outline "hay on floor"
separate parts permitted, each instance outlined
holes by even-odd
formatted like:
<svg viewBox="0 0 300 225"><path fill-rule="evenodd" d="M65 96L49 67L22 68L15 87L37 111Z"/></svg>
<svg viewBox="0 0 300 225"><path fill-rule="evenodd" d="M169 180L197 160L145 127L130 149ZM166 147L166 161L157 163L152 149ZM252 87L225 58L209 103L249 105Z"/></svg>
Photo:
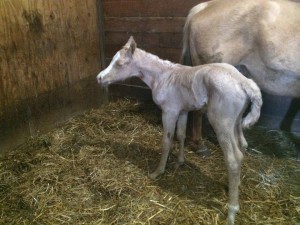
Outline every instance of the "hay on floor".
<svg viewBox="0 0 300 225"><path fill-rule="evenodd" d="M100 109L90 111L83 115L73 118L62 126L46 134L31 139L1 158L0 163L0 224L194 224L226 224L227 174L221 151L216 144L206 142L213 153L209 158L204 159L200 157L187 144L186 151L186 165L177 169L173 169L177 147L175 143L168 165L166 173L154 181L148 178L148 174L154 170L160 158L160 152L162 131L160 110L152 104L139 103L135 101L123 100L105 105ZM237 224L300 224L300 163L292 159L261 154L247 154L243 163L240 193L241 212L237 216Z"/></svg>

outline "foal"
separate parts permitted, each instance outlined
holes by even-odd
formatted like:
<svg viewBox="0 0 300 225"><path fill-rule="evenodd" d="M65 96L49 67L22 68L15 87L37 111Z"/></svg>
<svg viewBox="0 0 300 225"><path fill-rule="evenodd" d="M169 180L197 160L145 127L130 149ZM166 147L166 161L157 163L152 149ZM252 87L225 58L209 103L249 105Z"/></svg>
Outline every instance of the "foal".
<svg viewBox="0 0 300 225"><path fill-rule="evenodd" d="M164 172L175 129L177 122L177 135L180 145L178 160L179 165L184 162L184 143L186 131L187 117L188 111L206 108L209 121L211 124L217 136L218 141L223 151L228 171L229 185L229 203L228 220L229 224L234 224L235 215L239 208L238 200L240 179L241 164L243 157L242 149L246 147L247 143L243 135L242 129L251 126L258 120L262 103L261 94L259 89L253 81L244 77L231 65L222 63L210 64L194 67L190 67L172 63L168 61L161 60L156 56L137 48L134 40L132 36L122 49L116 53L108 67L97 75L98 84L107 85L134 76L138 77L146 83L152 91L153 100L162 110L163 134L163 149L161 158L158 166L154 172L150 174L150 178L154 179ZM250 101L252 103L250 112L243 120L242 116Z"/></svg>

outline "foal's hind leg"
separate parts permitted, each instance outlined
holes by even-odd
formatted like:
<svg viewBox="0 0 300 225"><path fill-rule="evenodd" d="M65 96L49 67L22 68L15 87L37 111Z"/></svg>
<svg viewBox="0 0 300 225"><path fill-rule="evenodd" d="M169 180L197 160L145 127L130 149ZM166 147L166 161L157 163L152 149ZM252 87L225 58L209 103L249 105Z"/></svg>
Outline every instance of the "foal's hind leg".
<svg viewBox="0 0 300 225"><path fill-rule="evenodd" d="M243 155L239 147L238 141L235 134L237 128L236 125L236 116L233 111L227 110L229 111L224 110L224 107L219 107L215 105L209 109L210 111L208 112L209 120L216 134L219 143L223 151L224 157L228 172L229 192L228 218L228 224L233 225L235 220L235 216L239 209L239 190L240 180L241 166Z"/></svg>
<svg viewBox="0 0 300 225"><path fill-rule="evenodd" d="M228 170L229 194L228 217L228 224L234 224L236 214L239 210L239 190L240 180L241 166L243 155L238 146L238 143L236 139L234 134L233 129L231 129L227 126L221 127L215 129L218 140L221 147L223 151L226 165Z"/></svg>
<svg viewBox="0 0 300 225"><path fill-rule="evenodd" d="M239 120L236 125L236 140L238 140L239 146L241 150L241 151L245 152L247 150L248 146L248 144L244 136L242 126L241 120Z"/></svg>
<svg viewBox="0 0 300 225"><path fill-rule="evenodd" d="M247 107L247 102L246 102L243 104L240 105L244 107L240 108L241 109L235 124L235 138L238 142L239 145L238 146L240 147L241 151L245 152L247 150L248 146L248 144L244 136L243 131L242 124L243 114L245 111Z"/></svg>

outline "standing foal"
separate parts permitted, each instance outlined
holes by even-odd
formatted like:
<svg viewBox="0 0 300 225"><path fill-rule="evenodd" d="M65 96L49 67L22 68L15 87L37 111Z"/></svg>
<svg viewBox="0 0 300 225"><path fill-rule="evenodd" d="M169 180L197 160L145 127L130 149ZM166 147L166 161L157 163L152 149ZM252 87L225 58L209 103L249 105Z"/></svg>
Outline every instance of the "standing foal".
<svg viewBox="0 0 300 225"><path fill-rule="evenodd" d="M236 70L233 66L222 63L210 64L194 67L185 66L162 60L156 56L137 48L134 39L131 37L125 46L117 52L109 66L97 75L98 84L106 85L135 76L140 78L151 88L154 102L162 109L163 135L163 149L161 158L158 166L154 172L150 174L150 178L154 179L164 172L175 129L177 122L177 135L180 145L178 160L179 165L184 162L184 144L186 129L188 111L197 110L206 107L208 118L214 130L225 157L225 161L228 169L229 187L229 203L228 220L229 224L234 224L235 215L239 209L239 205L238 201L240 178L241 164L243 157L242 150L248 146L243 134L242 128L246 128L252 125L259 119L262 102L261 93L257 85L251 80L246 78ZM252 103L250 111L244 119L242 117L250 101Z"/></svg>

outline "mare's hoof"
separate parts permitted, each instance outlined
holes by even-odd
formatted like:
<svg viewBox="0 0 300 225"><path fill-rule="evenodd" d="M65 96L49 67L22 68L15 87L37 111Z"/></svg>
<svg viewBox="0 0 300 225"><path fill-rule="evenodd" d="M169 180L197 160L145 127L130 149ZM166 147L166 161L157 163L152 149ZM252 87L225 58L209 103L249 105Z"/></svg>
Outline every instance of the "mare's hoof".
<svg viewBox="0 0 300 225"><path fill-rule="evenodd" d="M241 146L241 148L240 148L242 152L243 153L247 152L248 148L248 143L245 141Z"/></svg>
<svg viewBox="0 0 300 225"><path fill-rule="evenodd" d="M298 150L296 154L296 160L299 161L300 161L300 150Z"/></svg>

